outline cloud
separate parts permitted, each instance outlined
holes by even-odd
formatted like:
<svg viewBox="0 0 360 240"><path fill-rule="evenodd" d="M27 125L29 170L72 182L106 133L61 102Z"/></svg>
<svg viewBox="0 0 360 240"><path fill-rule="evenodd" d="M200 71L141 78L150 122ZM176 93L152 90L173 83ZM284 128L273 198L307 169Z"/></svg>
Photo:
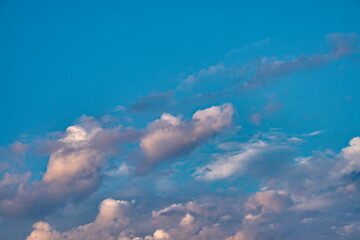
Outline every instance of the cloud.
<svg viewBox="0 0 360 240"><path fill-rule="evenodd" d="M278 60L274 61L270 61L265 57L261 59L260 65L256 71L253 77L242 85L241 85L240 89L256 88L266 84L271 80L287 76L297 71L299 71L314 68L318 66L323 65L331 60L332 60L332 56L326 54L324 55L301 56L290 61L284 61Z"/></svg>
<svg viewBox="0 0 360 240"><path fill-rule="evenodd" d="M165 231L161 229L159 229L155 231L154 234L154 240L170 240L170 235Z"/></svg>
<svg viewBox="0 0 360 240"><path fill-rule="evenodd" d="M0 146L0 174L2 174L5 170L12 169L25 166L24 165L24 160L25 160L30 148L31 148L31 144L27 143L26 144L24 139L19 141L19 140L12 143L6 146Z"/></svg>
<svg viewBox="0 0 360 240"><path fill-rule="evenodd" d="M356 157L360 157L357 148L357 137L350 140L350 146L343 148L340 153L328 155L317 153L306 159L296 161L294 165L284 169L285 173L268 179L263 182L264 188L277 188L283 190L267 190L258 192L250 196L245 204L248 214L244 217L238 234L248 240L259 239L313 239L317 238L336 239L353 239L359 233L358 222L358 206L357 202L360 198L360 194L358 190L360 183L358 178L354 177L355 168L348 172L349 163Z"/></svg>
<svg viewBox="0 0 360 240"><path fill-rule="evenodd" d="M41 181L19 181L26 178L19 178L18 184L13 184L12 189L6 188L9 193L6 198L1 199L0 204L0 214L8 216L17 217L29 215L40 215L45 214L68 201L79 201L87 197L98 188L102 178L101 171L110 156L119 154L119 145L126 142L133 141L138 138L138 133L132 129L124 129L117 127L109 129L105 129L101 127L100 123L91 117L83 116L78 123L67 128L63 136L51 145L51 152L46 170ZM5 177L1 182L8 181L10 175L5 175ZM29 180L28 176L25 180Z"/></svg>
<svg viewBox="0 0 360 240"><path fill-rule="evenodd" d="M360 137L355 137L349 142L350 146L347 147L342 149L341 155L346 159L346 163L342 170L343 173L347 173L348 174L354 172L360 172Z"/></svg>
<svg viewBox="0 0 360 240"><path fill-rule="evenodd" d="M245 240L244 234L240 232L237 233L233 236L228 237L224 240Z"/></svg>
<svg viewBox="0 0 360 240"><path fill-rule="evenodd" d="M201 180L211 181L223 179L233 176L241 176L247 174L260 177L270 176L276 173L279 169L284 168L292 156L293 148L280 142L265 140L260 139L256 136L247 143L239 144L236 146L237 150L233 151L228 151L222 154L215 155L215 160L203 166L197 168L193 175L198 179Z"/></svg>
<svg viewBox="0 0 360 240"><path fill-rule="evenodd" d="M145 158L145 165L148 167L155 165L165 160L180 156L188 153L211 137L217 134L224 128L228 126L232 123L232 118L234 110L231 104L224 104L220 106L214 106L203 110L199 110L193 114L192 119L188 121L184 121L179 117L164 113L161 118L149 124L145 134L140 141L140 146Z"/></svg>
<svg viewBox="0 0 360 240"><path fill-rule="evenodd" d="M141 96L138 101L135 102L128 106L127 109L132 112L145 112L151 110L163 110L164 108L169 106L175 102L174 98L174 94L171 90L166 92L152 93L146 96Z"/></svg>
<svg viewBox="0 0 360 240"><path fill-rule="evenodd" d="M255 113L253 113L250 117L250 121L255 125L260 125L263 119L267 118L272 114L275 112L279 111L282 107L282 104L274 99L273 98L275 97L271 97L264 107L259 111Z"/></svg>
<svg viewBox="0 0 360 240"><path fill-rule="evenodd" d="M359 52L360 40L360 35L353 33L337 33L333 34L330 34L326 36L329 42L331 48L329 52L324 54L315 54L311 56L301 56L289 61L279 61L281 60L269 61L265 56L261 61L258 68L255 72L253 77L241 86L240 88L254 88L262 86L266 84L271 80L287 76L295 72L314 68L328 63L335 60L345 57L354 53Z"/></svg>
<svg viewBox="0 0 360 240"><path fill-rule="evenodd" d="M100 206L99 213L94 222L76 227L69 231L61 233L46 223L40 222L34 225L34 230L29 236L27 240L32 240L36 236L52 237L57 240L90 239L154 240L158 239L181 240L217 240L221 239L228 240L291 239L295 240L324 238L333 240L340 239L356 239L359 233L358 202L360 198L360 181L358 175L354 175L354 171L342 171L348 167L349 162L358 158L359 153L357 148L358 138L356 137L350 140L349 146L343 148L339 153L315 152L310 156L296 159L288 164L275 174L264 174L259 183L259 190L252 193L235 195L217 194L210 195L196 201L191 201L183 203L175 203L158 210L153 210L149 215L143 212L145 208L141 203L139 208L131 207L134 203L110 199L104 200ZM273 140L278 144L287 139L286 135L273 133L257 135L254 139ZM275 145L254 141L253 144L240 144L243 148L270 147ZM273 171L269 166L266 170Z"/></svg>
<svg viewBox="0 0 360 240"><path fill-rule="evenodd" d="M260 207L262 212L274 212L278 213L292 205L292 202L289 196L285 191L280 191L270 190L268 191L262 192L258 192L251 196L245 205L247 207L251 209L257 209Z"/></svg>
<svg viewBox="0 0 360 240"><path fill-rule="evenodd" d="M117 236L120 235L121 230L128 224L129 220L126 213L130 206L129 202L125 201L115 200L110 198L102 201L99 208L99 212L94 222L76 227L66 232L61 233L51 227L48 223L42 222L38 222L33 225L34 229L25 240L76 240L80 239L89 240L97 240L102 239L113 240L118 239Z"/></svg>
<svg viewBox="0 0 360 240"><path fill-rule="evenodd" d="M337 229L337 234L343 238L346 239L355 239L359 236L360 232L360 222L352 222L354 223L337 228L335 226L335 229Z"/></svg>
<svg viewBox="0 0 360 240"><path fill-rule="evenodd" d="M44 222L38 222L33 225L33 226L35 230L25 239L28 240L61 240L62 238L61 234L50 226L48 223Z"/></svg>
<svg viewBox="0 0 360 240"><path fill-rule="evenodd" d="M181 240L224 239L228 232L227 224L229 223L227 219L231 219L231 216L224 217L225 213L224 209L218 209L219 206L208 204L201 204L192 201L185 204L173 204L160 210L152 212L152 223L159 229L161 229L166 232L170 239Z"/></svg>
<svg viewBox="0 0 360 240"><path fill-rule="evenodd" d="M221 96L234 90L255 89L266 85L272 81L289 76L294 73L314 69L323 66L337 60L345 58L353 54L360 52L360 35L355 33L335 33L326 35L325 39L329 47L329 51L323 54L303 55L295 57L290 60L282 60L278 57L271 57L271 58L264 56L256 60L251 61L241 66L237 66L236 64L227 64L221 63L212 65L207 68L200 69L199 71L189 75L183 82L180 87L191 85L209 77L216 78L223 80L224 78L233 80L230 87L226 90L230 81L222 81L223 86L225 89L221 89L220 93L197 94L202 97L204 96L215 97ZM244 82L240 86L236 86L240 80ZM256 123L256 114L253 119Z"/></svg>
<svg viewBox="0 0 360 240"><path fill-rule="evenodd" d="M185 204L174 204L168 207L153 212L150 219L144 219L144 215L139 219L131 218L137 214L134 211L134 202L115 200L110 198L102 201L99 208L99 211L94 221L87 224L78 226L64 232L58 231L49 224L45 222L38 222L33 225L34 229L25 240L79 240L77 239L92 240L104 239L111 240L198 240L205 239L214 240L222 239L223 233L219 224L214 224L212 220L207 218L210 213L205 206L196 204L195 202L189 202ZM158 221L154 221L154 218L158 218L161 214L164 218ZM143 226L149 225L150 221L153 225L149 228ZM171 222L165 226L166 220ZM144 234L144 229L147 229Z"/></svg>
<svg viewBox="0 0 360 240"><path fill-rule="evenodd" d="M226 68L224 64L215 64L217 65L210 66L207 68L201 69L197 72L189 75L184 81L184 84L192 84L199 80L203 78L213 76L222 73L226 70Z"/></svg>
<svg viewBox="0 0 360 240"><path fill-rule="evenodd" d="M28 150L30 146L29 144L26 144L19 141L14 142L16 143L11 144L10 149L11 149L11 153L17 155L24 155Z"/></svg>
<svg viewBox="0 0 360 240"><path fill-rule="evenodd" d="M326 38L329 42L329 44L331 48L331 53L335 58L339 58L356 53L360 51L360 35L356 33L334 33L326 35Z"/></svg>

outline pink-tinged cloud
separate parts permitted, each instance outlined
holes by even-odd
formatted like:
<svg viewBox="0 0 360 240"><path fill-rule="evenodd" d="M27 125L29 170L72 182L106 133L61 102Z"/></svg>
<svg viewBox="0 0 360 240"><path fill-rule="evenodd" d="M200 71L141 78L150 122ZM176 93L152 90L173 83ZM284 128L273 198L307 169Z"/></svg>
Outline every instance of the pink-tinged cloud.
<svg viewBox="0 0 360 240"><path fill-rule="evenodd" d="M186 121L181 119L181 117L177 117L170 114L163 114L161 118L149 124L145 134L140 141L140 146L145 158L145 165L148 167L155 165L165 160L180 156L188 153L200 145L213 136L219 133L226 127L231 126L234 109L231 104L224 104L219 106L214 106L203 110L199 110L193 114L192 119Z"/></svg>
<svg viewBox="0 0 360 240"><path fill-rule="evenodd" d="M42 215L63 204L68 201L79 201L85 198L98 188L102 178L101 171L110 156L119 154L118 148L120 144L138 139L138 133L132 129L123 129L119 127L108 129L103 129L99 122L92 118L85 116L81 118L79 123L67 128L63 137L56 141L53 148L48 162L46 171L41 181L37 181L29 182L29 177L24 178L18 177L11 177L5 174L5 178L0 182L6 183L0 190L9 189L8 186L13 185L6 196L0 199L0 214L15 217L31 215Z"/></svg>

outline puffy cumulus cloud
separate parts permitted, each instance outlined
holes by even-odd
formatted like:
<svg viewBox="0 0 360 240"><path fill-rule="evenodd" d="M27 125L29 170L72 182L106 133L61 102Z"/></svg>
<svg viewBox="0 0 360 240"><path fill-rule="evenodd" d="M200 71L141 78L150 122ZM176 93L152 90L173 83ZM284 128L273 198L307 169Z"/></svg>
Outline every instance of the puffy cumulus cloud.
<svg viewBox="0 0 360 240"><path fill-rule="evenodd" d="M185 204L173 204L160 210L156 211L152 211L151 222L155 225L164 228L170 228L179 224L181 226L185 227L191 223L194 223L195 219L194 216L208 216L209 212L206 206L197 204L196 202L191 201Z"/></svg>
<svg viewBox="0 0 360 240"><path fill-rule="evenodd" d="M25 239L27 240L62 240L62 237L60 233L51 227L48 223L42 222L38 222L33 225L33 226L35 230L32 231L30 235Z"/></svg>
<svg viewBox="0 0 360 240"><path fill-rule="evenodd" d="M247 207L251 209L256 209L261 208L262 213L263 212L280 212L284 209L288 208L291 204L292 203L290 198L286 192L284 191L280 191L271 190L263 192L258 192L249 198L248 202L246 204Z"/></svg>
<svg viewBox="0 0 360 240"><path fill-rule="evenodd" d="M168 233L162 229L159 229L155 231L153 235L154 235L154 240L170 240L170 236L169 233Z"/></svg>
<svg viewBox="0 0 360 240"><path fill-rule="evenodd" d="M58 140L59 148L57 149L51 154L46 171L43 178L43 183L54 187L49 188L49 191L57 191L52 193L54 194L77 191L81 193L96 186L99 181L99 168L104 164L105 158L104 154L107 153L91 147L91 142L97 133L102 130L98 122L90 120L87 120L81 124L68 127L64 138Z"/></svg>
<svg viewBox="0 0 360 240"><path fill-rule="evenodd" d="M347 147L342 149L342 156L346 159L346 163L342 171L343 173L360 172L360 137L355 137L349 142L350 146Z"/></svg>
<svg viewBox="0 0 360 240"><path fill-rule="evenodd" d="M225 239L226 240L245 240L288 239L315 239L317 233L308 235L303 234L304 229L304 225L301 221L303 220L303 216L297 214L297 212L293 210L293 202L290 195L286 191L271 190L266 191L257 192L249 196L248 199L244 204L245 208L242 217L241 224L238 224L237 233ZM307 227L306 232L310 230Z"/></svg>
<svg viewBox="0 0 360 240"><path fill-rule="evenodd" d="M189 226L193 223L194 223L195 218L190 214L188 212L180 222L180 226Z"/></svg>
<svg viewBox="0 0 360 240"><path fill-rule="evenodd" d="M149 220L142 215L141 219L136 219L136 213L132 212L135 209L131 203L112 199L105 199L100 205L98 214L95 220L88 224L75 227L68 231L64 232L59 232L47 223L41 222L34 224L34 230L28 235L27 240L45 240L49 239L60 240L76 240L80 239L89 240L97 239L116 240L200 240L204 239L213 240L225 239L228 235L226 230L228 221L220 219L223 213L210 211L211 207L193 202L189 202L185 204L174 204L157 211L153 211ZM170 222L170 224L165 224L165 222ZM151 225L146 227L143 225Z"/></svg>
<svg viewBox="0 0 360 240"><path fill-rule="evenodd" d="M293 223L290 220L287 224L289 214L294 218L293 213L294 213L291 209L293 203L288 193L284 191L272 190L257 192L249 196L247 201L244 204L244 211L242 217L241 223L238 227L237 233L225 239L226 240L245 240L268 239L299 239L290 234L287 227L291 228Z"/></svg>
<svg viewBox="0 0 360 240"><path fill-rule="evenodd" d="M34 225L34 229L26 239L27 240L76 240L80 239L89 240L100 240L98 239L115 240L125 238L124 233L121 233L124 228L128 223L129 221L126 215L126 211L130 208L130 203L125 201L115 200L110 198L104 200L100 205L98 214L94 222L76 227L66 232L61 233L57 231L53 228L47 223L42 222L38 222Z"/></svg>
<svg viewBox="0 0 360 240"><path fill-rule="evenodd" d="M45 213L68 200L74 201L78 201L86 197L98 188L101 180L101 170L110 156L119 153L118 145L122 143L135 140L138 136L138 133L132 129L123 129L119 127L108 129L104 129L94 118L83 116L78 123L67 128L63 136L52 144L52 149L46 170L41 181L23 182L16 184L11 189L7 188L8 192L7 197L1 199L0 204L0 213L9 216L23 216L29 214L36 214L40 215ZM9 176L5 175L2 182L9 182ZM2 188L0 185L0 192Z"/></svg>
<svg viewBox="0 0 360 240"><path fill-rule="evenodd" d="M224 240L245 240L244 234L240 232L237 233L233 236L228 237Z"/></svg>
<svg viewBox="0 0 360 240"><path fill-rule="evenodd" d="M244 198L239 197L219 198L208 197L207 199L200 202L191 201L184 204L173 204L160 210L152 212L151 222L156 228L165 230L169 235L170 239L177 240L200 240L204 239L213 240L225 239L234 234L239 228L241 218L243 215Z"/></svg>
<svg viewBox="0 0 360 240"><path fill-rule="evenodd" d="M156 164L162 161L188 153L209 138L220 132L225 127L229 126L232 121L232 116L234 112L234 109L231 104L224 104L219 106L214 106L203 110L199 110L193 114L192 119L188 121L184 121L179 117L173 116L169 114L163 114L161 118L149 124L145 134L140 141L140 146L145 158L145 168Z"/></svg>

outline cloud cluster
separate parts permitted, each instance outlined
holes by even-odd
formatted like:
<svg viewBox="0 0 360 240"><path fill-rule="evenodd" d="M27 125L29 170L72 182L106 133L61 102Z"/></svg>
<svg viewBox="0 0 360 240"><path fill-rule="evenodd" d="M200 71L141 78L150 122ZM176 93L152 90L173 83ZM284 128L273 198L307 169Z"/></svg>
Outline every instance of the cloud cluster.
<svg viewBox="0 0 360 240"><path fill-rule="evenodd" d="M249 240L262 239L315 239L319 238L330 239L355 239L360 233L358 226L360 217L358 211L360 195L359 190L360 184L358 176L360 172L356 165L360 158L360 153L357 148L358 136L350 141L350 146L343 148L340 153L315 153L309 157L296 158L294 162L283 169L281 174L263 179L262 188L265 189L250 196L245 204L245 212L240 229L233 239L245 239Z"/></svg>
<svg viewBox="0 0 360 240"><path fill-rule="evenodd" d="M74 240L80 239L89 240L107 239L108 240L198 240L207 239L212 240L219 239L223 239L228 235L224 230L231 221L230 216L222 216L220 211L213 211L212 206L199 204L195 202L188 202L184 204L174 204L159 210L155 210L146 218L139 219L130 216L137 215L133 212L135 211L134 202L130 202L111 199L105 199L100 205L98 214L95 220L88 224L75 227L68 231L60 232L45 222L38 222L33 225L34 230L29 234L26 240ZM142 233L145 229L149 229L146 233ZM142 226L138 225L139 221ZM147 227L143 226L151 225Z"/></svg>
<svg viewBox="0 0 360 240"><path fill-rule="evenodd" d="M111 199L110 198L102 201L99 208L99 212L94 222L74 228L69 231L62 233L59 232L47 223L43 222L38 222L33 225L34 229L26 239L27 240L76 240L80 239L93 240L104 239L108 240L115 239L114 235L120 235L122 228L128 224L129 220L126 215L126 211L131 207L129 202ZM123 237L118 239L124 239Z"/></svg>
<svg viewBox="0 0 360 240"><path fill-rule="evenodd" d="M359 161L360 157L358 150L358 137L350 140L350 146L344 148L338 153L316 153L308 157L297 158L281 170L281 174L270 174L263 177L258 191L244 195L213 195L199 200L172 204L161 209L145 213L143 206L135 207L135 202L130 202L108 199L104 200L100 206L98 215L94 222L73 228L69 231L59 232L46 223L42 222L35 223L33 231L26 240L67 239L147 240L243 240L292 239L296 240L307 239L355 239L360 233L360 220L358 211L360 195L359 169L355 168L348 172L349 164L353 166L354 161Z"/></svg>
<svg viewBox="0 0 360 240"><path fill-rule="evenodd" d="M91 117L83 116L79 121L79 123L67 128L64 136L53 143L51 148L51 152L45 173L40 181L30 181L30 172L25 177L17 177L13 174L8 173L4 175L0 189L1 192L6 191L6 195L0 199L0 213L8 216L41 215L46 213L55 207L64 204L65 201L78 201L84 198L96 190L99 186L101 179L101 169L106 163L109 156L119 153L119 144L137 139L139 134L132 129L123 129L120 127L109 129L105 129L101 127L100 123Z"/></svg>
<svg viewBox="0 0 360 240"><path fill-rule="evenodd" d="M234 111L231 103L196 111L190 121L183 121L180 117L176 117L169 114L163 114L161 118L150 123L144 134L140 134L140 131L130 128L123 128L119 126L111 128L105 128L98 121L91 117L84 116L80 118L78 123L67 128L60 138L45 145L41 151L50 153L46 169L41 180L33 180L31 172L24 175L17 173L6 173L0 183L0 191L2 195L0 199L0 214L13 217L28 216L38 216L46 214L55 208L64 204L69 201L76 202L83 200L99 188L103 176L102 170L112 156L120 156L120 146L125 143L136 141L140 141L140 146L144 156L144 162L138 167L147 169L163 161L188 153L231 124ZM23 152L27 148L17 143L14 148L18 152ZM120 173L131 174L129 169L125 164Z"/></svg>
<svg viewBox="0 0 360 240"><path fill-rule="evenodd" d="M352 138L349 145L337 153L331 151L315 152L309 156L294 157L297 145L303 143L305 138L322 133L318 131L293 137L273 135L266 138L256 135L249 142L219 144L220 153L212 153L201 166L193 165L188 171L194 174L184 181L192 181L186 190L190 192L195 184L207 186L204 192L199 193L200 199L185 197L169 206L153 209L158 196L154 193L151 209L143 205L135 206L135 202L105 199L100 205L98 214L94 221L63 232L42 221L36 223L27 240L73 240L77 239L138 240L213 240L322 239L356 239L360 234L359 202L360 198L360 137ZM6 172L0 181L0 215L15 217L42 215L68 202L78 202L99 189L103 176L103 170L111 157L119 157L121 144L138 141L140 148L133 152L139 162L135 162L117 163L120 168L108 174L115 176L131 175L135 164L139 173L149 170L162 163L188 154L205 143L231 125L233 120L234 108L230 103L196 111L189 120L166 113L156 120L149 123L144 132L120 127L107 128L93 118L84 116L78 123L68 127L61 137L49 145L49 158L45 172L40 177L30 173ZM331 50L324 54L297 57L287 61L264 58L240 69L218 64L190 75L184 82L191 85L203 78L231 73L238 76L245 72L252 72L240 89L258 88L275 79L287 76L295 72L315 68L358 52L360 39L357 34L332 34L327 36ZM142 112L154 109L160 110L168 106L174 98L173 92L151 94L128 106L129 112ZM0 149L1 153L14 156L25 156L30 145L17 141L7 150ZM262 110L254 114L251 119L255 125L260 124L262 117L278 109L280 104L270 103ZM241 184L223 189L232 180ZM254 186L239 193L242 184ZM173 182L169 181L163 191L170 189ZM210 188L213 193L201 197ZM117 110L126 110L121 106Z"/></svg>

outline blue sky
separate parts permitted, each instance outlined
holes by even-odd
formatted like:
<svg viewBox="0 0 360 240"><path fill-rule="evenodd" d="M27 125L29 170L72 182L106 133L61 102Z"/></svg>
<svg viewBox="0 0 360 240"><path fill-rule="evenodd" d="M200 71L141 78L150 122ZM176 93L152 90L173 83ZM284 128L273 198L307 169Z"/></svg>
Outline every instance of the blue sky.
<svg viewBox="0 0 360 240"><path fill-rule="evenodd" d="M285 1L210 1L155 2L95 1L1 1L0 6L0 110L0 239L80 239L154 239L222 239L226 240L257 239L355 239L360 233L359 199L360 147L360 96L360 29L359 2L347 0L322 2L304 1L296 3Z"/></svg>

